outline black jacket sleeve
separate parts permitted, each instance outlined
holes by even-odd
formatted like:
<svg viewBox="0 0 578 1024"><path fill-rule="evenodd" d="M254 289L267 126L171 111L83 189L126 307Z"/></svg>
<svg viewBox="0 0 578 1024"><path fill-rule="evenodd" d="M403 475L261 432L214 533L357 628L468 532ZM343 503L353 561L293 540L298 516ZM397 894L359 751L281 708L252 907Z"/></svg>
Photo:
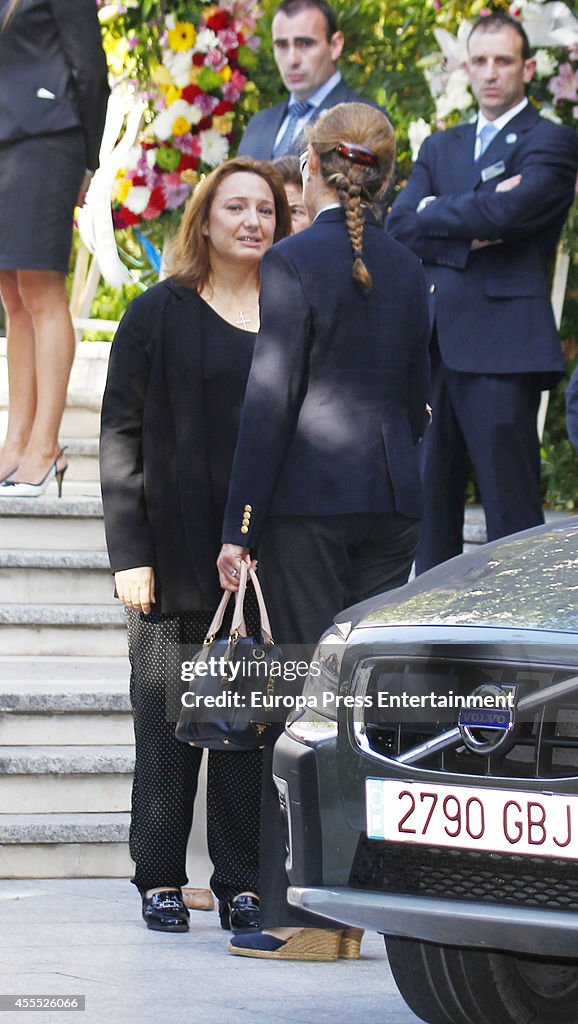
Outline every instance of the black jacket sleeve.
<svg viewBox="0 0 578 1024"><path fill-rule="evenodd" d="M100 453L101 483L106 537L111 565L113 572L135 567L155 565L155 555L152 535L147 517L144 488L142 435L144 405L151 364L151 328L149 304L143 304L143 295L130 305L118 329L112 347L102 409Z"/></svg>
<svg viewBox="0 0 578 1024"><path fill-rule="evenodd" d="M99 152L105 121L109 93L106 58L102 47L101 34L94 0L50 0L51 9L56 23L64 55L74 75L86 148L86 165L88 170L95 170L99 163Z"/></svg>

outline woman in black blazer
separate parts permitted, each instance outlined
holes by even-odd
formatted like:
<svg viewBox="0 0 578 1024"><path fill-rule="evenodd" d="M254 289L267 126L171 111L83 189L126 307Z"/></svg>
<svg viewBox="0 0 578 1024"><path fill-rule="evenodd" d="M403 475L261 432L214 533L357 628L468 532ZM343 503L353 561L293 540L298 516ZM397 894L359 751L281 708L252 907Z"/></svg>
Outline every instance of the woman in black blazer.
<svg viewBox="0 0 578 1024"><path fill-rule="evenodd" d="M97 168L108 97L107 71L94 0L0 0L0 293L8 318L9 412L7 436L0 457L0 497L33 497L41 495L55 477L60 489L66 465L58 438L76 341L69 311L65 280L69 262L75 205L82 205L93 171Z"/></svg>
<svg viewBox="0 0 578 1024"><path fill-rule="evenodd" d="M127 608L131 686L137 745L129 848L136 863L134 883L142 894L143 916L150 929L181 932L189 927L180 889L186 883L185 858L202 750L178 742L174 735L180 696L180 644L202 644L220 594L215 565L240 412L258 321L259 260L270 245L290 231L290 217L280 176L268 165L241 157L220 166L197 187L185 211L172 253L173 276L132 301L113 343L102 412L101 475L106 535L117 595ZM261 751L235 753L210 751L208 785L208 843L215 871L210 883L219 900L222 925L236 930L258 926L258 854Z"/></svg>
<svg viewBox="0 0 578 1024"><path fill-rule="evenodd" d="M311 227L274 247L263 261L261 284L261 325L246 393L223 530L224 544L218 562L222 586L234 591L240 561L258 550L261 580L275 638L280 644L313 646L341 609L406 582L418 541L422 506L416 447L427 423L429 329L425 280L418 258L386 235L370 211L391 177L395 152L394 128L379 110L353 103L336 106L310 127L308 152L303 155L305 204L314 220ZM245 955L308 959L308 936L299 934L313 919L286 906L283 836L276 793L267 761L264 778L262 889L262 922L269 932L233 939L228 950ZM338 935L326 933L326 960L338 956ZM313 934L310 951L318 959L320 937Z"/></svg>

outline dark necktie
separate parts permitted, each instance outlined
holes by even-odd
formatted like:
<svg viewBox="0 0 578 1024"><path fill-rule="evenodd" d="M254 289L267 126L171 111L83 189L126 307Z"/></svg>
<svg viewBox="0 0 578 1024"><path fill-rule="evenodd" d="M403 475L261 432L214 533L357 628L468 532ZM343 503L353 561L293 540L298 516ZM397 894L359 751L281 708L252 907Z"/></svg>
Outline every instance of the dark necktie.
<svg viewBox="0 0 578 1024"><path fill-rule="evenodd" d="M295 141L298 122L314 107L309 101L296 101L290 106L286 129L279 143L275 148L273 152L273 157L275 158L291 152Z"/></svg>

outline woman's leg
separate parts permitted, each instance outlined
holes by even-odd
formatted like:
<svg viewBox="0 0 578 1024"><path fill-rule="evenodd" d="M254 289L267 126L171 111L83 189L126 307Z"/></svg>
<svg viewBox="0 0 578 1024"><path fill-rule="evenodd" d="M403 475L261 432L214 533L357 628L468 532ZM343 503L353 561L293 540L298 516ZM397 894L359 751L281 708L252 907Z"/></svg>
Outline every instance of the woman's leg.
<svg viewBox="0 0 578 1024"><path fill-rule="evenodd" d="M0 454L0 481L12 473L18 466L24 454L31 433L36 411L36 371L34 326L31 316L24 306L19 290L17 271L0 271L0 294L7 316L7 350L9 401L8 427L5 441Z"/></svg>
<svg viewBox="0 0 578 1024"><path fill-rule="evenodd" d="M39 270L18 270L18 287L23 305L34 327L36 380L36 410L27 445L20 462L15 480L39 484L56 458L60 449L58 436L66 399L67 388L75 350L75 337L66 294L65 275L57 271Z"/></svg>
<svg viewBox="0 0 578 1024"><path fill-rule="evenodd" d="M174 705L169 681L178 670L179 646L179 616L145 616L133 611L127 611L129 654L131 665L131 699L134 715L136 755L131 808L130 851L136 866L133 882L142 894L159 886L179 888L186 884L186 850L193 817L193 808L202 754L201 750L176 741L174 715L169 712Z"/></svg>
<svg viewBox="0 0 578 1024"><path fill-rule="evenodd" d="M207 808L207 828L209 853L215 869L210 884L215 895L222 900L229 900L238 894L246 892L259 893L259 859L260 803L262 765L262 749L251 751L233 752L210 750L208 762Z"/></svg>

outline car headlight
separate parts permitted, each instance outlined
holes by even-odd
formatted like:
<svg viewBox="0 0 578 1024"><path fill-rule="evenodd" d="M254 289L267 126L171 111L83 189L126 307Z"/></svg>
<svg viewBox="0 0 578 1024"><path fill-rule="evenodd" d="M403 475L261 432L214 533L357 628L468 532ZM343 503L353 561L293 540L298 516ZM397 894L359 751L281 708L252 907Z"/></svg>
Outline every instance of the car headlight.
<svg viewBox="0 0 578 1024"><path fill-rule="evenodd" d="M342 662L346 647L346 641L350 628L350 623L332 626L322 637L313 655L302 693L297 699L295 708L288 717L286 727L288 734L299 741L312 744L337 736L338 689Z"/></svg>

